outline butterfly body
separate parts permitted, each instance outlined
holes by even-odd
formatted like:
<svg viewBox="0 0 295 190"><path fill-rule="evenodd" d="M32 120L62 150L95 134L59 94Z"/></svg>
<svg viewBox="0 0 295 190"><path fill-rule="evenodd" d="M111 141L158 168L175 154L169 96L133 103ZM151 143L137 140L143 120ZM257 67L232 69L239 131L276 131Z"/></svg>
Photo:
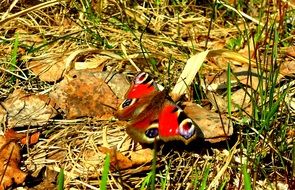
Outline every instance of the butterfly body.
<svg viewBox="0 0 295 190"><path fill-rule="evenodd" d="M168 98L166 90L160 91L153 79L145 72L140 72L135 78L125 96L125 100L121 104L118 109L117 114L118 119L125 120L129 120L129 124L127 127L127 133L135 140L142 143L151 143L155 141L155 139L160 139L164 141L180 140L187 144L196 138L196 124L188 117L186 115L183 110Z"/></svg>

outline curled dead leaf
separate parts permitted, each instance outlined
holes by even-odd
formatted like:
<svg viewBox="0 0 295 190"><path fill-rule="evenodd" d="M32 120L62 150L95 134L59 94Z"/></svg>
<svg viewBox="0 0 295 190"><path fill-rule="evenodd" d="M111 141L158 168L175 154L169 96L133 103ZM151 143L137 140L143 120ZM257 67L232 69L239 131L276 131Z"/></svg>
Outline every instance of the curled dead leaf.
<svg viewBox="0 0 295 190"><path fill-rule="evenodd" d="M293 75L295 72L295 61L293 60L291 61L284 61L281 66L280 71L281 74L285 76L288 75ZM295 47L294 48L295 50Z"/></svg>
<svg viewBox="0 0 295 190"><path fill-rule="evenodd" d="M172 99L175 101L179 100L180 97L184 94L187 89L187 87L191 85L197 73L201 67L207 56L209 52L207 49L206 51L198 53L199 54L194 55L188 59L186 64L178 80L171 93L170 94Z"/></svg>
<svg viewBox="0 0 295 190"><path fill-rule="evenodd" d="M295 57L295 46L291 46L286 49L286 54L291 56L294 57Z"/></svg>
<svg viewBox="0 0 295 190"><path fill-rule="evenodd" d="M15 182L16 184L20 184L24 182L27 175L25 172L19 169L19 165L21 158L20 150L20 146L14 141L12 141L4 136L0 136L0 173L2 180L0 184L0 189L5 189L10 186Z"/></svg>
<svg viewBox="0 0 295 190"><path fill-rule="evenodd" d="M152 149L146 148L147 149L143 149L135 151L130 152L130 154L133 165L140 165L144 164L149 163L153 160L154 152Z"/></svg>
<svg viewBox="0 0 295 190"><path fill-rule="evenodd" d="M119 152L114 149L112 149L104 147L99 147L99 149L102 153L111 155L110 156L110 161L111 159L110 165L111 163L112 168L121 169L127 169L132 167L133 165L132 161L126 156Z"/></svg>
<svg viewBox="0 0 295 190"><path fill-rule="evenodd" d="M40 133L41 132L36 132L32 134L22 133L18 133L12 129L7 129L4 134L5 138L11 140L9 141L13 141L18 142L19 140L22 144L26 144L28 143L29 145L37 143L39 139Z"/></svg>
<svg viewBox="0 0 295 190"><path fill-rule="evenodd" d="M49 119L54 117L57 113L51 104L52 103L47 95L36 95L28 93L21 89L16 89L2 104L7 113L8 121L8 126L13 126L34 125L38 125L46 123Z"/></svg>
<svg viewBox="0 0 295 190"><path fill-rule="evenodd" d="M52 56L51 59L47 58L40 60L31 61L27 62L27 66L34 74L40 78L40 80L48 82L54 82L60 79L63 75L66 68L66 66L63 58L62 55L55 55L57 56Z"/></svg>
<svg viewBox="0 0 295 190"><path fill-rule="evenodd" d="M99 149L102 153L107 154L109 154L111 159L111 165L113 168L120 169L127 169L131 168L135 166L143 165L149 163L153 160L153 150L149 149L149 148L137 150L138 151L131 151L129 152L130 156L130 158L126 156L120 152L114 149L110 149L105 147L99 147Z"/></svg>
<svg viewBox="0 0 295 190"><path fill-rule="evenodd" d="M7 112L6 111L0 103L0 123L5 123L7 118ZM2 133L4 132L2 131L1 131Z"/></svg>
<svg viewBox="0 0 295 190"><path fill-rule="evenodd" d="M79 71L71 71L68 76L63 79L60 83L56 85L55 90L48 95L53 99L57 106L63 110L66 114L66 117L69 119L81 117L102 117L106 115L112 116L116 109L118 103L117 98L112 91L108 85L101 79L96 77L93 72Z"/></svg>
<svg viewBox="0 0 295 190"><path fill-rule="evenodd" d="M198 135L202 135L197 137L204 138L206 142L207 141L212 142L210 143L215 143L226 140L227 139L233 134L233 127L230 121L223 115L220 116L218 113L212 112L196 104L192 103L186 103L185 106L186 106L184 110L187 115L198 125L202 133L203 134L196 134Z"/></svg>

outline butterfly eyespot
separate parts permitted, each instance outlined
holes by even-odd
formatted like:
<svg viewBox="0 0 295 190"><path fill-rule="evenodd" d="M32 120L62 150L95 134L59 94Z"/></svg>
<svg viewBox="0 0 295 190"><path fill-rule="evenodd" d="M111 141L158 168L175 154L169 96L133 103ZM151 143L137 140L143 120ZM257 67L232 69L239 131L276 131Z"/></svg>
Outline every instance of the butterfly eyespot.
<svg viewBox="0 0 295 190"><path fill-rule="evenodd" d="M158 132L158 128L150 128L145 131L145 135L149 138L153 138L157 137L159 133Z"/></svg>
<svg viewBox="0 0 295 190"><path fill-rule="evenodd" d="M123 109L123 108L133 105L136 101L138 99L133 98L135 99L125 99L122 103L120 107Z"/></svg>
<svg viewBox="0 0 295 190"><path fill-rule="evenodd" d="M195 131L195 126L191 120L192 119L187 118L185 119L180 123L179 128L179 134L185 138L186 139L188 139L192 137L193 135L194 137Z"/></svg>
<svg viewBox="0 0 295 190"><path fill-rule="evenodd" d="M151 82L149 81L153 81L153 79L151 79L151 78L147 73L143 72L139 74L138 74L136 78L135 79L134 83L137 84L145 84Z"/></svg>

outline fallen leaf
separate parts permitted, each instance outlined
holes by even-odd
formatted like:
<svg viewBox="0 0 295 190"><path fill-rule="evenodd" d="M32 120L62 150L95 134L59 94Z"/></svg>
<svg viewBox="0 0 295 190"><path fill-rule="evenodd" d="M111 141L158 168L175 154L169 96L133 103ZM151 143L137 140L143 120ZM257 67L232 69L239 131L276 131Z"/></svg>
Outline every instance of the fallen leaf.
<svg viewBox="0 0 295 190"><path fill-rule="evenodd" d="M94 77L99 78L105 81L112 91L119 99L123 99L130 86L130 83L129 83L124 75L120 73L101 72L93 71L86 71L94 75Z"/></svg>
<svg viewBox="0 0 295 190"><path fill-rule="evenodd" d="M250 106L251 104L251 97L249 96L251 93L251 92L250 88L246 88L247 93L246 91L245 93L245 89L242 88L232 93L231 97L232 105L232 111L238 111L240 108L245 109L245 108ZM228 102L227 97L224 97L225 102Z"/></svg>
<svg viewBox="0 0 295 190"><path fill-rule="evenodd" d="M280 73L285 76L288 75L293 75L295 72L295 61L293 60L291 61L286 61L282 62L280 69Z"/></svg>
<svg viewBox="0 0 295 190"><path fill-rule="evenodd" d="M154 151L152 149L148 148L144 149L143 149L135 151L130 152L130 155L133 165L140 165L144 164L149 163L153 160L154 155Z"/></svg>
<svg viewBox="0 0 295 190"><path fill-rule="evenodd" d="M15 142L19 141L23 144L27 144L28 143L29 145L37 143L39 139L40 133L41 132L36 132L32 134L22 133L18 133L12 129L7 129L4 134L5 138L10 140L11 141L17 141Z"/></svg>
<svg viewBox="0 0 295 190"><path fill-rule="evenodd" d="M39 141L40 132L34 132L36 133L30 134L30 135L23 138L22 138L20 142L25 145L28 144L30 145L35 144Z"/></svg>
<svg viewBox="0 0 295 190"><path fill-rule="evenodd" d="M6 123L7 116L7 112L6 111L0 103L0 123Z"/></svg>
<svg viewBox="0 0 295 190"><path fill-rule="evenodd" d="M154 153L153 155L153 150L148 148L129 152L130 156L130 158L126 156L117 150L104 147L99 147L99 149L102 153L107 154L109 154L111 159L111 165L113 168L120 169L127 169L131 168L135 166L143 165L151 162L153 159Z"/></svg>
<svg viewBox="0 0 295 190"><path fill-rule="evenodd" d="M217 62L216 64L221 66L219 67L221 68L227 68L222 66L222 65L226 65L228 64L223 62L227 62L230 61L235 65L239 65L249 64L249 60L246 55L246 57L236 52L230 50L224 49L219 49L215 50L210 50L207 56L207 58L224 58L221 64ZM251 60L251 65L256 66L256 63L252 61Z"/></svg>
<svg viewBox="0 0 295 190"><path fill-rule="evenodd" d="M103 71L104 66L106 62L106 61L110 59L110 57L104 56L95 56L97 57L87 59L85 62L76 62L75 65L75 69L78 70L91 69L95 69L96 67L97 71Z"/></svg>
<svg viewBox="0 0 295 190"><path fill-rule="evenodd" d="M214 143L222 141L228 139L233 133L233 129L232 125L228 119L223 115L221 116L217 113L207 110L196 104L192 103L185 103L185 108L184 110L187 115L197 124L200 129L202 133L203 134L197 134L198 137L203 138L207 141Z"/></svg>
<svg viewBox="0 0 295 190"><path fill-rule="evenodd" d="M295 46L291 46L286 49L286 54L291 56L294 57L295 57Z"/></svg>
<svg viewBox="0 0 295 190"><path fill-rule="evenodd" d="M99 147L99 149L102 153L107 154L109 154L111 162L110 163L113 168L120 169L127 169L132 167L133 165L132 161L126 156L119 152L114 149L110 149L105 147Z"/></svg>
<svg viewBox="0 0 295 190"><path fill-rule="evenodd" d="M240 83L253 88L254 89L256 89L259 84L259 80L263 80L263 77L262 79L258 78L257 69L251 67L251 71L249 71L249 69L246 64L245 66L239 67L234 67L232 68L231 77L231 86L234 87L238 85ZM227 72L228 71L224 70L220 72L215 74L209 73L205 75L205 83L207 86L202 85L203 88L208 90L210 91L214 91L220 89L226 89L227 87ZM226 65L225 68L227 67Z"/></svg>
<svg viewBox="0 0 295 190"><path fill-rule="evenodd" d="M36 95L28 93L21 89L16 89L2 104L7 113L8 121L8 126L13 126L34 125L38 125L46 123L49 119L54 117L57 113L51 104L50 100L47 95Z"/></svg>
<svg viewBox="0 0 295 190"><path fill-rule="evenodd" d="M81 161L80 165L86 168L90 171L97 171L97 168L101 167L103 162L102 163L102 158L103 158L105 154L103 152L95 150L90 150L88 149L81 152L83 155L81 159Z"/></svg>
<svg viewBox="0 0 295 190"><path fill-rule="evenodd" d="M251 99L249 95L250 94L251 94L250 88L246 88L247 92L246 94L244 87L236 91L232 92L231 97L231 111L239 111L241 108L245 110L247 107L251 106ZM213 105L214 109L220 111L218 112L224 113L228 112L228 98L226 93L224 96L222 96L213 92L207 92L206 95L208 99L211 103Z"/></svg>
<svg viewBox="0 0 295 190"><path fill-rule="evenodd" d="M175 101L179 100L180 97L184 94L187 89L187 87L191 85L197 73L201 67L206 58L206 57L209 52L207 49L206 51L198 53L199 54L194 55L188 59L186 64L184 68L171 93L170 94L172 99Z"/></svg>
<svg viewBox="0 0 295 190"><path fill-rule="evenodd" d="M35 176L28 176L26 182L26 186L28 186L27 190L28 189L35 190L54 189L57 189L57 183L58 174L60 174L56 171L49 168L51 167L45 166L39 169L39 170L33 172L36 172ZM34 169L36 170L36 168Z"/></svg>
<svg viewBox="0 0 295 190"><path fill-rule="evenodd" d="M255 53L255 49L254 40L252 37L251 39L249 39L248 43L246 43L244 48L239 50L239 53L244 56L247 57L249 57L250 54L251 59L254 58Z"/></svg>
<svg viewBox="0 0 295 190"><path fill-rule="evenodd" d="M290 138L294 138L295 136L295 129L291 129L287 131L287 137Z"/></svg>
<svg viewBox="0 0 295 190"><path fill-rule="evenodd" d="M0 173L1 177L0 190L3 190L10 186L15 182L16 184L20 184L24 182L27 175L25 172L19 169L19 164L21 160L20 147L15 141L12 141L4 136L0 136Z"/></svg>
<svg viewBox="0 0 295 190"><path fill-rule="evenodd" d="M43 59L37 60L35 60L27 62L27 66L34 74L40 78L40 80L48 82L54 82L60 80L64 74L65 68L66 70L66 65L64 59L63 54L61 55L57 54L59 55L55 55L49 56L50 58L47 57Z"/></svg>
<svg viewBox="0 0 295 190"><path fill-rule="evenodd" d="M116 97L108 85L101 79L96 77L93 72L88 72L85 70L81 71L70 71L68 75L58 84L56 85L55 90L48 95L53 99L57 106L63 110L69 120L70 119L82 117L95 117L112 116L116 110L118 102Z"/></svg>
<svg viewBox="0 0 295 190"><path fill-rule="evenodd" d="M74 68L78 70L89 68L96 68L102 65L106 60L111 59L111 57L101 55L100 59L95 59L95 61L89 62L75 62L80 58L84 58L90 54L99 53L103 52L101 50L92 48L88 48L86 49L79 49L75 51L70 51L59 53L55 53L49 54L45 57L37 58L30 58L33 60L28 61L26 65L29 69L43 81L50 82L55 82L59 80L72 69Z"/></svg>

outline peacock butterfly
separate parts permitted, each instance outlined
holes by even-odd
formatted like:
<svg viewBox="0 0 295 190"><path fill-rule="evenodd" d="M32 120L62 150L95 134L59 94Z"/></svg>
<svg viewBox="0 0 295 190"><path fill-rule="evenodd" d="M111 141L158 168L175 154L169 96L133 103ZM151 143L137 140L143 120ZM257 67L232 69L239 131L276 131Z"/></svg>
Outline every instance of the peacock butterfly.
<svg viewBox="0 0 295 190"><path fill-rule="evenodd" d="M147 72L141 72L136 76L117 111L117 118L121 120L129 120L129 123L127 127L127 133L135 140L142 143L153 143L155 139L159 140L160 139L164 141L180 140L187 144L196 138L197 125L186 115L182 109L169 99L167 90L160 90L155 82Z"/></svg>

